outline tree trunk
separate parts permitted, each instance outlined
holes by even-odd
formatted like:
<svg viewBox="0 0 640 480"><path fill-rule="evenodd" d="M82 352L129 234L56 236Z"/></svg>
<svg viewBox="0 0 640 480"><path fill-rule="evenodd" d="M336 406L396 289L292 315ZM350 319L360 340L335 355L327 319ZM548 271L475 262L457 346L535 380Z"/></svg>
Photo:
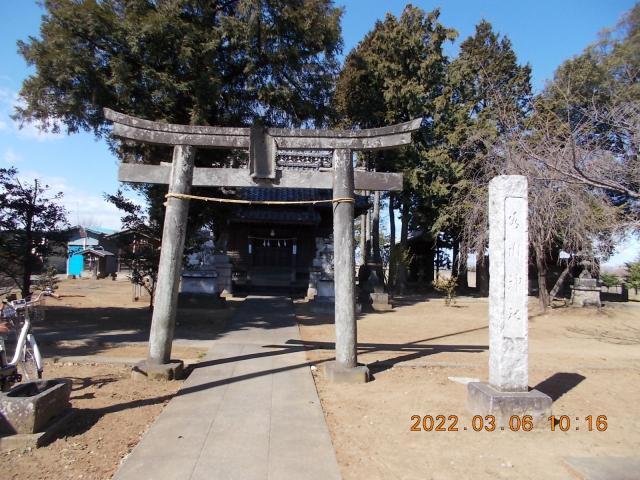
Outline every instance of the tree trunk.
<svg viewBox="0 0 640 480"><path fill-rule="evenodd" d="M468 272L467 268L466 261L462 262L460 262L458 266L458 287L462 288L463 289L468 289Z"/></svg>
<svg viewBox="0 0 640 480"><path fill-rule="evenodd" d="M395 218L394 203L395 195L392 191L389 194L389 211L390 233L389 261L388 270L388 284L390 289L394 288L395 278L395 269L396 259L394 254L395 252L395 239L396 235L395 222Z"/></svg>
<svg viewBox="0 0 640 480"><path fill-rule="evenodd" d="M452 255L453 259L452 270L452 274L458 278L457 287L467 290L468 286L467 269L466 260L463 256L460 246L460 238L459 234L455 234L453 237Z"/></svg>
<svg viewBox="0 0 640 480"><path fill-rule="evenodd" d="M566 280L570 271L571 267L571 263L567 261L567 266L566 266L557 280L555 284L550 293L550 301L553 301L555 299Z"/></svg>
<svg viewBox="0 0 640 480"><path fill-rule="evenodd" d="M35 201L35 197L30 205L30 211L27 215L25 226L25 240L22 278L21 295L23 299L30 295L31 277L33 266L32 252L33 246L33 231L32 233L33 218L32 214ZM36 179L35 183L35 187L34 191L37 191L38 183Z"/></svg>
<svg viewBox="0 0 640 480"><path fill-rule="evenodd" d="M540 306L544 313L549 305L549 295L546 282L546 266L544 262L544 254L536 250L536 261L538 284L538 295Z"/></svg>
<svg viewBox="0 0 640 480"><path fill-rule="evenodd" d="M23 264L23 272L22 279L21 294L22 298L26 298L30 293L32 266L31 250L30 247L25 254L25 258ZM31 242L27 242L27 245L31 245Z"/></svg>
<svg viewBox="0 0 640 480"><path fill-rule="evenodd" d="M459 277L459 266L460 268L459 259L459 243L455 238L452 243L452 266L451 264L452 269L451 273L452 277Z"/></svg>
<svg viewBox="0 0 640 480"><path fill-rule="evenodd" d="M366 215L366 225L365 248L365 264L371 262L371 249L372 245L371 240L371 209L368 209Z"/></svg>
<svg viewBox="0 0 640 480"><path fill-rule="evenodd" d="M372 219L371 238L372 240L372 259L374 263L378 264L381 262L380 247L380 232L379 228L380 210L380 192L376 191L373 196L374 200L373 212L371 217Z"/></svg>
<svg viewBox="0 0 640 480"><path fill-rule="evenodd" d="M435 264L435 278L438 279L439 277L440 270L440 266L442 262L441 251L439 245L439 237L440 236L436 235L435 240L435 255L436 259Z"/></svg>
<svg viewBox="0 0 640 480"><path fill-rule="evenodd" d="M480 251L476 253L476 289L481 296L487 297L489 294L489 269L490 257L484 255L484 251Z"/></svg>
<svg viewBox="0 0 640 480"><path fill-rule="evenodd" d="M365 266L366 262L366 237L367 233L366 220L366 213L360 216L360 251L361 257L360 264Z"/></svg>
<svg viewBox="0 0 640 480"><path fill-rule="evenodd" d="M403 192L402 199L400 243L402 258L399 259L398 270L398 274L396 284L397 291L402 294L406 288L407 278L408 274L404 256L407 249L408 232L409 224L409 215L410 203L408 193Z"/></svg>

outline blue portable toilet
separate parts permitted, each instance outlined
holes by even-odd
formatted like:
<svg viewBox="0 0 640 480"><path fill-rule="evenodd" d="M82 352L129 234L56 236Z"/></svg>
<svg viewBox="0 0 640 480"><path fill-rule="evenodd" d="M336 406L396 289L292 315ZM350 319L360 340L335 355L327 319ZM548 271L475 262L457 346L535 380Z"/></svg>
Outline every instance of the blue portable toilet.
<svg viewBox="0 0 640 480"><path fill-rule="evenodd" d="M83 255L74 252L79 252L83 250L82 245L68 245L68 256L69 254L68 262L67 275L71 275L80 276L83 269Z"/></svg>

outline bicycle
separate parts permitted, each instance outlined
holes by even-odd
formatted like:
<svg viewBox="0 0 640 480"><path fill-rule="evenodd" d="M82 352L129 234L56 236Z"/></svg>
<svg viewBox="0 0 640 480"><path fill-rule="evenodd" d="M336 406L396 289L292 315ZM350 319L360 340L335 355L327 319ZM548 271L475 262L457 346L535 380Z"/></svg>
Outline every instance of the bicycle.
<svg viewBox="0 0 640 480"><path fill-rule="evenodd" d="M40 304L42 296L50 296L58 298L50 288L46 288L34 298L10 301L3 300L3 304L0 319L5 323L0 331L0 391L6 391L15 383L21 382L23 377L29 380L41 379L43 371L43 361L35 337L32 332L32 317L38 316L37 312L41 313L40 309L36 309ZM17 336L16 347L11 361L7 362L7 353L3 335L12 331Z"/></svg>

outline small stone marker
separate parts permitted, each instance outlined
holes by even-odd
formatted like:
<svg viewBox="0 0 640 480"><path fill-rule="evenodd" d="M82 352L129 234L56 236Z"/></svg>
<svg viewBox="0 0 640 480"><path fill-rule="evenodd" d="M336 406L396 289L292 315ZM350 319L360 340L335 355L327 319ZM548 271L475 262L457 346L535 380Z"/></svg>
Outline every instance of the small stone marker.
<svg viewBox="0 0 640 480"><path fill-rule="evenodd" d="M528 320L527 301L528 277L527 178L522 176L497 176L489 183L489 239L490 261L489 330L489 383L472 382L468 384L468 405L474 414L495 416L498 423L507 424L511 415L530 415L539 420L549 416L552 402L550 397L536 390L528 391Z"/></svg>
<svg viewBox="0 0 640 480"><path fill-rule="evenodd" d="M601 307L601 290L597 279L592 278L588 270L586 268L577 279L575 277L573 286L571 287L572 291L571 304L577 307Z"/></svg>

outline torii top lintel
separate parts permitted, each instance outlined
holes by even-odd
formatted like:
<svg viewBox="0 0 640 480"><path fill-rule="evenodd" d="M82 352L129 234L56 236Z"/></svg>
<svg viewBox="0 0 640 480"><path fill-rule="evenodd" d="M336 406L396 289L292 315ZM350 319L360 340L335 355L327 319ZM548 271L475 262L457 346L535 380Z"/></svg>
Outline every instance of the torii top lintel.
<svg viewBox="0 0 640 480"><path fill-rule="evenodd" d="M332 130L265 128L243 128L181 125L155 122L130 116L105 108L105 118L113 122L113 135L146 143L170 145L190 145L203 148L250 148L252 134L257 134L261 129L268 137L272 137L279 149L330 149L347 148L353 150L377 150L397 147L411 143L411 133L419 129L422 122L422 118L386 127L360 130Z"/></svg>
<svg viewBox="0 0 640 480"><path fill-rule="evenodd" d="M377 150L393 148L412 143L411 133L421 128L422 118L387 127L359 130L326 130L267 128L258 125L248 128L176 125L145 120L104 108L105 118L113 122L112 135L126 139L154 144L171 145L189 145L200 148L237 148L249 150L249 173L253 183L277 180L272 186L294 186L300 181L311 188L326 188L331 179L323 172L302 172L285 176L276 171L276 151L281 150L334 150L338 149L361 150ZM356 172L356 188L376 190L397 190L402 188L402 174L367 172ZM159 183L166 183L168 172L156 167L144 165L121 164L119 180L124 181ZM248 186L243 173L230 177L228 169L195 169L194 184L211 185Z"/></svg>

